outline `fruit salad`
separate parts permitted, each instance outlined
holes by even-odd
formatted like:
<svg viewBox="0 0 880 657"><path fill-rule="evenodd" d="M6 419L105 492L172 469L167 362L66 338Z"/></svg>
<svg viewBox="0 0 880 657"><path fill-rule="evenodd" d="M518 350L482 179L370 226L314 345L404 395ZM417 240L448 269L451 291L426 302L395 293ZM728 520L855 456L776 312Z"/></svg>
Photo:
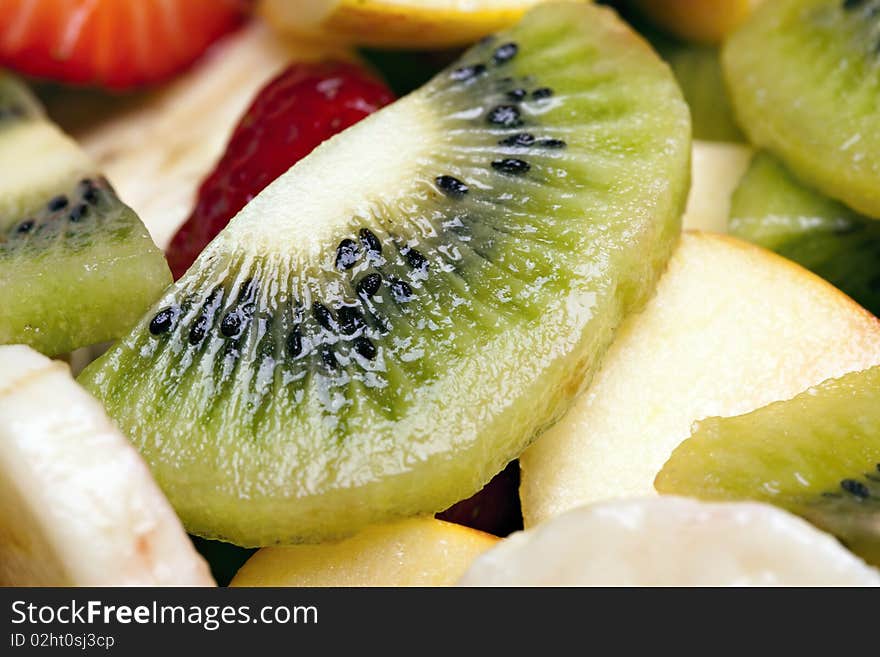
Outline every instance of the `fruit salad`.
<svg viewBox="0 0 880 657"><path fill-rule="evenodd" d="M0 483L4 498L0 586L880 586L880 191L879 0L724 0L710 10L677 0L410 0L10 1L0 7Z"/></svg>

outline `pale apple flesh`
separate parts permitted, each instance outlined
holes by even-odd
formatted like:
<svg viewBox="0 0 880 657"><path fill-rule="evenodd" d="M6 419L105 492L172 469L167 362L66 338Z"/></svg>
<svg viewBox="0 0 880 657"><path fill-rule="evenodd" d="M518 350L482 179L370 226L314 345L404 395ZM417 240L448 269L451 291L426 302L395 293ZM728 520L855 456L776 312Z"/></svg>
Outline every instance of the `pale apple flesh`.
<svg viewBox="0 0 880 657"><path fill-rule="evenodd" d="M422 517L368 527L355 536L336 543L265 548L254 554L233 579L231 586L337 587L446 586L454 584L475 558L497 543L497 538L479 531L428 517Z"/></svg>
<svg viewBox="0 0 880 657"><path fill-rule="evenodd" d="M785 511L760 503L707 503L675 496L649 499L608 502L574 509L529 531L518 533L476 559L459 583L469 586L880 586L880 573L865 564L830 536Z"/></svg>
<svg viewBox="0 0 880 657"><path fill-rule="evenodd" d="M360 45L390 48L443 48L469 45L485 36L510 26L518 20L527 9L546 0L311 0L303 3L295 0L260 0L260 11L276 29L308 40L344 42Z"/></svg>
<svg viewBox="0 0 880 657"><path fill-rule="evenodd" d="M113 425L98 402L73 381L66 366L23 346L0 347L0 492L3 502L0 512L0 586L133 586L137 585L212 586L214 582L204 561L195 551L180 522L137 452Z"/></svg>
<svg viewBox="0 0 880 657"><path fill-rule="evenodd" d="M726 236L695 233L685 235L646 309L623 324L593 383L564 418L541 437L521 456L521 497L526 528L582 504L623 497L654 495L653 480L672 452L690 433L693 422L707 417L740 415L775 401L787 399L824 380L880 363L880 322L837 289L801 267L770 252Z"/></svg>
<svg viewBox="0 0 880 657"><path fill-rule="evenodd" d="M747 169L754 154L754 149L750 146L742 144L723 142L694 141L691 160L692 182L686 210L682 220L684 229L707 231L723 233L727 232L729 215L733 193Z"/></svg>

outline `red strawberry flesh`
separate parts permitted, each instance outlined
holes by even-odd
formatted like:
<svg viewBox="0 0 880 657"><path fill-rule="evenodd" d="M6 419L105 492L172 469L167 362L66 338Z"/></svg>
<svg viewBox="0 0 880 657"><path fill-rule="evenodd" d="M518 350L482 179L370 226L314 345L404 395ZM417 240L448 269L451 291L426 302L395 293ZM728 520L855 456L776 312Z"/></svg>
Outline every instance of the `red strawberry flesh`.
<svg viewBox="0 0 880 657"><path fill-rule="evenodd" d="M235 130L225 152L216 168L202 184L194 211L172 239L167 255L175 280L182 276L206 246L251 199L324 141L393 101L393 95L386 85L370 75L358 65L346 62L294 63L262 89Z"/></svg>

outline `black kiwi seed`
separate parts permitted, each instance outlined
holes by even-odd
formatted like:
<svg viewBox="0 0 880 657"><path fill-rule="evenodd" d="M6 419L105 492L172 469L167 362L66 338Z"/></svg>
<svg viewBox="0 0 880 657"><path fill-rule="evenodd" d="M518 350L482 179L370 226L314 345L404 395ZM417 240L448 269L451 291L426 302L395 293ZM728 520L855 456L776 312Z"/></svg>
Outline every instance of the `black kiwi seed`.
<svg viewBox="0 0 880 657"><path fill-rule="evenodd" d="M352 335L365 325L363 315L358 308L350 306L342 306L338 311L338 323L341 332L346 335Z"/></svg>
<svg viewBox="0 0 880 657"><path fill-rule="evenodd" d="M499 144L505 146L516 146L527 147L533 145L536 141L535 136L529 133L520 133L506 138L500 141Z"/></svg>
<svg viewBox="0 0 880 657"><path fill-rule="evenodd" d="M427 270L429 265L428 261L423 254L414 249L407 249L404 254L412 268L421 271Z"/></svg>
<svg viewBox="0 0 880 657"><path fill-rule="evenodd" d="M315 303L313 306L313 315L320 325L327 330L333 331L335 327L335 321L331 312L326 306L320 303Z"/></svg>
<svg viewBox="0 0 880 657"><path fill-rule="evenodd" d="M17 234L24 234L28 233L33 229L35 225L35 221L33 219L29 219L19 224L16 230Z"/></svg>
<svg viewBox="0 0 880 657"><path fill-rule="evenodd" d="M527 93L526 89L521 88L517 88L510 91L506 94L509 99L516 101L521 101L526 97Z"/></svg>
<svg viewBox="0 0 880 657"><path fill-rule="evenodd" d="M349 269L355 265L358 259L358 249L356 244L353 240L345 238L338 244L335 264L337 269Z"/></svg>
<svg viewBox="0 0 880 657"><path fill-rule="evenodd" d="M357 283L356 288L358 295L363 297L370 298L376 294L381 286L382 280L381 276L375 273L371 273L363 278Z"/></svg>
<svg viewBox="0 0 880 657"><path fill-rule="evenodd" d="M446 175L441 175L436 178L435 181L439 189L444 192L447 196L454 197L461 197L468 193L469 187L462 181L452 176Z"/></svg>
<svg viewBox="0 0 880 657"><path fill-rule="evenodd" d="M373 360L377 354L377 349L373 343L368 338L362 337L358 337L354 342L354 349L363 357L369 360Z"/></svg>
<svg viewBox="0 0 880 657"><path fill-rule="evenodd" d="M400 280L395 280L390 284L390 289L393 297L398 303L403 303L410 301L413 297L413 290L409 284Z"/></svg>
<svg viewBox="0 0 880 657"><path fill-rule="evenodd" d="M228 313L224 318L221 323L220 329L221 333L224 337L230 338L238 334L243 322L242 314L236 310Z"/></svg>
<svg viewBox="0 0 880 657"><path fill-rule="evenodd" d="M529 171L531 167L528 163L522 160L513 158L505 158L505 159L493 161L491 165L494 169L503 173L516 175L523 174Z"/></svg>
<svg viewBox="0 0 880 657"><path fill-rule="evenodd" d="M552 138L547 138L539 141L539 145L543 147L557 149L565 148L567 144L564 140Z"/></svg>
<svg viewBox="0 0 880 657"><path fill-rule="evenodd" d="M154 335L159 335L164 333L171 329L173 325L175 317L175 311L171 308L166 308L159 311L150 322L149 329L150 333Z"/></svg>
<svg viewBox="0 0 880 657"><path fill-rule="evenodd" d="M88 211L88 205L81 203L75 206L69 213L68 218L70 221L75 223L80 221L84 218Z"/></svg>
<svg viewBox="0 0 880 657"><path fill-rule="evenodd" d="M47 203L47 207L50 212L56 212L68 207L69 201L67 197L63 195L60 195L53 198Z"/></svg>
<svg viewBox="0 0 880 657"><path fill-rule="evenodd" d="M839 483L842 489L860 499L867 499L870 495L870 491L867 486L860 482L852 479L844 479Z"/></svg>
<svg viewBox="0 0 880 657"><path fill-rule="evenodd" d="M493 54L493 60L498 64L503 64L513 59L517 54L519 49L516 43L509 42L498 47Z"/></svg>
<svg viewBox="0 0 880 657"><path fill-rule="evenodd" d="M90 179L83 179L79 184L82 189L82 200L91 205L96 205L100 198L100 193L94 181Z"/></svg>
<svg viewBox="0 0 880 657"><path fill-rule="evenodd" d="M324 346L321 350L321 358L324 364L330 369L337 369L339 364L336 358L332 347Z"/></svg>
<svg viewBox="0 0 880 657"><path fill-rule="evenodd" d="M554 94L553 90L547 87L543 87L535 90L532 94L532 98L538 100L549 98Z"/></svg>
<svg viewBox="0 0 880 657"><path fill-rule="evenodd" d="M486 73L487 69L485 65L481 64L476 64L476 65L460 67L451 72L450 77L455 81L468 81Z"/></svg>
<svg viewBox="0 0 880 657"><path fill-rule="evenodd" d="M520 117L520 112L517 107L510 105L499 105L491 110L486 118L490 124L506 127L516 127L522 124Z"/></svg>
<svg viewBox="0 0 880 657"><path fill-rule="evenodd" d="M370 256L375 258L381 255L382 251L382 245L380 241L373 232L366 228L362 228L359 232L359 236L361 243Z"/></svg>
<svg viewBox="0 0 880 657"><path fill-rule="evenodd" d="M301 328L294 328L289 335L286 342L287 351L290 356L295 358L301 354L303 348Z"/></svg>

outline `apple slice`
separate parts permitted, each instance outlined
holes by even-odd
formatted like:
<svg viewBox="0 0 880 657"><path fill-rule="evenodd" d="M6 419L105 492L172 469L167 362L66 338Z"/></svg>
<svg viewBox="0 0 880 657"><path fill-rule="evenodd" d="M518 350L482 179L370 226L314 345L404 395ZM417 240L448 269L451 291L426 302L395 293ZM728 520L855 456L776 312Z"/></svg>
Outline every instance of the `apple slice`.
<svg viewBox="0 0 880 657"><path fill-rule="evenodd" d="M514 535L476 559L459 583L466 586L880 586L880 574L845 549L836 540L793 515L769 505L757 503L705 503L674 496L651 499L615 501L574 509L531 530Z"/></svg>
<svg viewBox="0 0 880 657"><path fill-rule="evenodd" d="M691 166L692 170L692 183L686 211L682 219L684 228L723 233L727 232L732 196L742 177L748 168L754 153L754 148L743 144L724 142L693 141Z"/></svg>
<svg viewBox="0 0 880 657"><path fill-rule="evenodd" d="M275 28L299 38L337 42L345 42L369 46L426 49L469 45L478 39L515 23L527 9L546 0L281 0L261 0L259 5L262 13Z"/></svg>
<svg viewBox="0 0 880 657"><path fill-rule="evenodd" d="M631 317L623 326L591 386L560 422L539 438L521 457L521 498L526 528L581 504L614 498L652 495L655 476L677 446L688 437L693 423L706 417L739 415L794 395L824 380L880 363L880 322L834 287L799 266L772 253L727 236L695 233L685 234L655 294L641 314Z"/></svg>
<svg viewBox="0 0 880 657"><path fill-rule="evenodd" d="M24 346L0 347L0 520L0 586L91 586L176 585L213 586L213 578L138 453L111 423L100 404L73 381L65 364L53 361Z"/></svg>
<svg viewBox="0 0 880 657"><path fill-rule="evenodd" d="M336 543L265 548L253 555L233 579L231 586L300 586L323 587L354 586L450 586L460 577L476 556L495 545L499 539L479 531L428 517L423 517L369 527L352 537Z"/></svg>

